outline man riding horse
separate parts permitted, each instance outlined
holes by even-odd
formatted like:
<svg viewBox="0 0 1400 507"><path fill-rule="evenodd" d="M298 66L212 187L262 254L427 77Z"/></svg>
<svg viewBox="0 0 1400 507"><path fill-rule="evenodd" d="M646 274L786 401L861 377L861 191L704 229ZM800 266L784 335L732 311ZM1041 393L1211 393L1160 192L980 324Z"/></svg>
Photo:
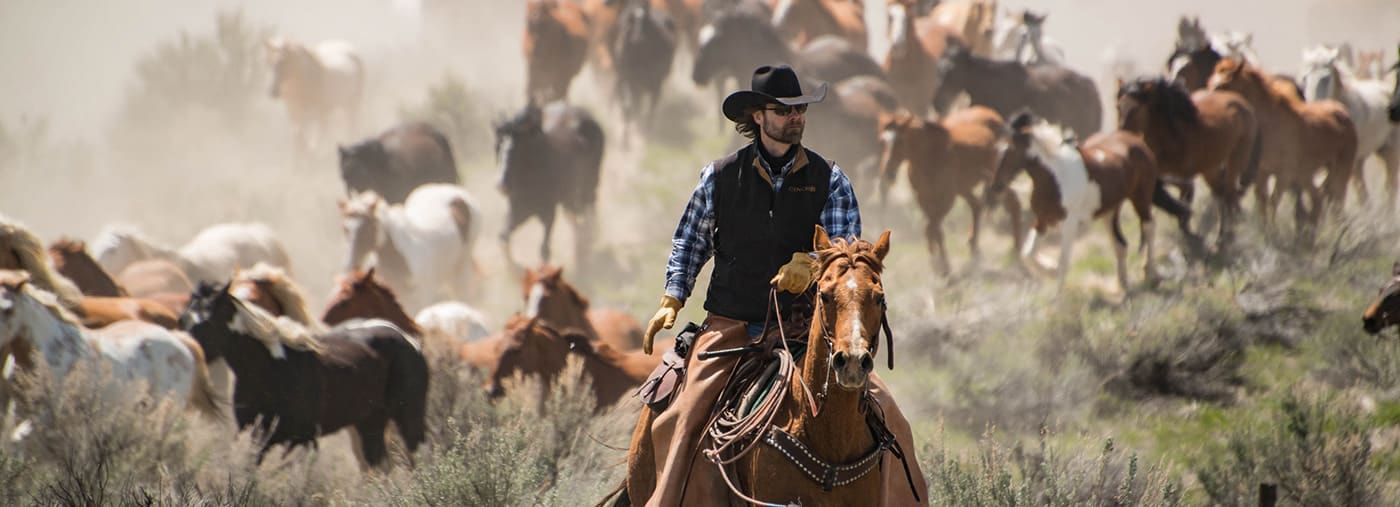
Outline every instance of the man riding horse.
<svg viewBox="0 0 1400 507"><path fill-rule="evenodd" d="M730 356L701 359L711 352L743 348L759 340L771 315L790 321L804 321L791 315L801 312L814 276L813 231L820 224L832 237L859 238L861 223L856 196L849 180L837 165L801 144L807 106L825 98L825 83L805 95L795 73L786 65L758 67L752 78L751 90L734 91L723 103L723 113L751 143L705 167L676 230L666 272L665 296L645 332L643 350L649 354L657 331L672 328L703 265L714 255L716 260L704 306L708 315L692 344L678 339L680 356L672 355L667 364L686 367L675 393L656 394L651 381L642 394L657 412L648 432L639 426L639 435L650 435L651 451L639 455L655 455L656 486L649 498L631 498L631 502L657 506L729 504L728 488L717 467L702 455L709 441L703 432L739 358ZM928 499L926 485L913 454L914 446L910 427L880 377L871 374L868 390L884 411L886 425L904 451L908 469L888 452L880 466L885 504L916 505ZM873 369L873 361L867 352L863 358L849 358ZM652 403L658 396L670 399L669 406Z"/></svg>

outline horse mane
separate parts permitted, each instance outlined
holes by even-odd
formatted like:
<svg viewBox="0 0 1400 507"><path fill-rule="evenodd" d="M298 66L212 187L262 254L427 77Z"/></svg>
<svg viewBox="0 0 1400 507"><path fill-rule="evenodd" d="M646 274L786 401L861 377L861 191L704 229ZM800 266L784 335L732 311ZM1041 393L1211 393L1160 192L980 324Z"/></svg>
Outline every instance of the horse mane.
<svg viewBox="0 0 1400 507"><path fill-rule="evenodd" d="M10 254L19 265L12 267L29 273L33 284L44 290L54 294L63 307L70 309L76 308L83 296L75 284L52 269L51 261L41 240L32 232L18 222L0 214L0 263L6 253Z"/></svg>
<svg viewBox="0 0 1400 507"><path fill-rule="evenodd" d="M1156 76L1154 77L1142 77L1126 84L1119 93L1143 102L1155 113L1167 118L1174 133L1180 133L1179 124L1194 125L1200 124L1200 113L1189 92L1177 84L1169 81L1164 77Z"/></svg>
<svg viewBox="0 0 1400 507"><path fill-rule="evenodd" d="M358 283L363 284L380 293L393 305L399 308L401 312L407 316L404 306L397 298L395 291L390 287L380 282L373 277L374 269L364 270L356 269L341 281L340 291L344 291L348 294L352 286ZM417 325L413 318L409 315L408 322L414 328L404 330L414 335L421 335L423 331Z"/></svg>
<svg viewBox="0 0 1400 507"><path fill-rule="evenodd" d="M1290 83L1272 79L1257 68L1244 61L1231 58L1224 58L1216 65L1215 74L1234 74L1239 79L1244 79L1251 82L1278 104L1293 110L1303 107L1302 99Z"/></svg>
<svg viewBox="0 0 1400 507"><path fill-rule="evenodd" d="M242 281L251 282L267 288L269 294L286 313L287 317L309 328L315 329L321 324L313 317L302 291L288 276L283 268L271 265L264 262L259 262L251 268L246 270L241 270L234 276L235 282Z"/></svg>
<svg viewBox="0 0 1400 507"><path fill-rule="evenodd" d="M324 353L324 345L304 326L289 318L283 317L275 317L263 309L237 298L231 297L237 310L231 329L249 334L264 344L274 358L285 358L284 346L297 350L309 352L318 355Z"/></svg>
<svg viewBox="0 0 1400 507"><path fill-rule="evenodd" d="M66 237L61 237L50 244L50 248L68 254L76 254L85 251L85 245L81 240L77 240L64 236Z"/></svg>
<svg viewBox="0 0 1400 507"><path fill-rule="evenodd" d="M0 276L7 284L12 283L10 279L27 278L31 283L24 284L21 290L39 304L56 318L79 329L82 329L81 320L73 314L56 294L37 284L32 273L20 270L8 270L0 269Z"/></svg>
<svg viewBox="0 0 1400 507"><path fill-rule="evenodd" d="M883 262L874 251L874 245L865 240L836 237L830 239L831 247L817 251L819 268L816 273L821 274L836 260L844 258L849 260L853 263L866 263L877 275L883 271Z"/></svg>

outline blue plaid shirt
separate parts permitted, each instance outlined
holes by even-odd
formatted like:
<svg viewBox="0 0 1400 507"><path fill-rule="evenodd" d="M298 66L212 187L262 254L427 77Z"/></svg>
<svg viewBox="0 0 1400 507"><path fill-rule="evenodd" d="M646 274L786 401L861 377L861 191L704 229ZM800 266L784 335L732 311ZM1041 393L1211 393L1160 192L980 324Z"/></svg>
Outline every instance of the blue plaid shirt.
<svg viewBox="0 0 1400 507"><path fill-rule="evenodd" d="M713 200L715 168L712 162L702 169L699 183L693 192L673 236L673 248L667 264L665 293L683 302L689 297L701 268L714 255L713 234L715 222L715 213ZM829 197L820 215L820 223L831 237L859 238L861 234L861 222L857 198L848 178L834 162L831 173ZM795 163L795 156L772 178L775 190L781 191L784 177ZM757 160L771 175L775 174L761 155Z"/></svg>

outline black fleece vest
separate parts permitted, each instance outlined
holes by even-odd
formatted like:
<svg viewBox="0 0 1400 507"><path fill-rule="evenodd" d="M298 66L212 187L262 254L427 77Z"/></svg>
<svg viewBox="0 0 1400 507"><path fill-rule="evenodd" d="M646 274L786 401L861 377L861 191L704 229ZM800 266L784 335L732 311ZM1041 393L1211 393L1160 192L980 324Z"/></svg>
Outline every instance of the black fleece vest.
<svg viewBox="0 0 1400 507"><path fill-rule="evenodd" d="M716 219L714 235L715 263L704 307L709 312L734 319L752 322L763 322L768 307L769 281L795 252L810 252L813 247L813 236L830 193L831 165L816 152L803 148L783 182L782 190L776 193L758 159L756 142L714 162L715 184L713 198ZM782 292L778 301L785 312L795 296Z"/></svg>

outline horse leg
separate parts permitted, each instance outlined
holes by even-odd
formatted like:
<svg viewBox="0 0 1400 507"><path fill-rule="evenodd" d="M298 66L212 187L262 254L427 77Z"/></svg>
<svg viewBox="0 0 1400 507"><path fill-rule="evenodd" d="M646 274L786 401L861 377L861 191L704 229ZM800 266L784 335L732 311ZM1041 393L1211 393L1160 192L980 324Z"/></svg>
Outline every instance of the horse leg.
<svg viewBox="0 0 1400 507"><path fill-rule="evenodd" d="M926 224L925 234L930 252L937 257L935 267L944 278L951 276L951 267L947 252L945 247L941 223L931 220Z"/></svg>
<svg viewBox="0 0 1400 507"><path fill-rule="evenodd" d="M543 213L539 216L544 228L540 250L541 262L549 263L551 256L551 241L552 231L555 221L558 207L551 205L548 210Z"/></svg>
<svg viewBox="0 0 1400 507"><path fill-rule="evenodd" d="M1118 280L1120 289L1126 294L1128 287L1126 268L1126 255L1127 245L1126 240L1121 230L1120 215L1120 209L1115 209L1105 223L1111 235L1111 241L1114 252L1116 264L1116 273Z"/></svg>
<svg viewBox="0 0 1400 507"><path fill-rule="evenodd" d="M387 448L385 438L385 433L387 425L387 416L382 413L376 413L354 426L359 435L359 446L364 465L372 469L379 468L384 462L387 455Z"/></svg>
<svg viewBox="0 0 1400 507"><path fill-rule="evenodd" d="M1150 283L1156 279L1156 274L1153 267L1154 255L1154 243L1155 223L1152 216L1151 194L1154 190L1147 190L1145 195L1139 195L1131 200L1132 205L1140 223L1140 249L1144 254L1144 280ZM1225 218L1222 216L1222 224Z"/></svg>
<svg viewBox="0 0 1400 507"><path fill-rule="evenodd" d="M1383 163L1386 180L1386 189L1388 198L1386 211L1393 211L1397 200L1397 192L1400 192L1400 180L1397 176L1397 172L1400 172L1400 135L1392 134L1392 139L1380 149L1378 153ZM1399 128L1394 132L1400 132Z"/></svg>
<svg viewBox="0 0 1400 507"><path fill-rule="evenodd" d="M510 241L514 231L527 219L529 215L522 214L516 206L510 205L508 207L506 222L505 226L500 234L499 239L503 256L509 269L513 271L520 271L520 267L514 260L511 254Z"/></svg>
<svg viewBox="0 0 1400 507"><path fill-rule="evenodd" d="M1358 197L1358 203L1364 206L1369 203L1369 192L1367 186L1364 169L1367 156L1360 156L1353 162L1353 171L1352 186L1354 187ZM1342 193L1344 194L1345 185L1344 184Z"/></svg>
<svg viewBox="0 0 1400 507"><path fill-rule="evenodd" d="M1057 293L1062 291L1065 285L1067 274L1069 270L1072 250L1078 232L1080 217L1069 217L1064 222L1061 229L1062 236L1061 241L1061 248L1058 265L1056 266L1057 274Z"/></svg>
<svg viewBox="0 0 1400 507"><path fill-rule="evenodd" d="M1002 202L1002 206L1010 216L1012 231L1011 235L1013 240L1013 255L1019 253L1023 245L1021 216L1022 212L1019 200L1013 192L1008 191L1003 193Z"/></svg>
<svg viewBox="0 0 1400 507"><path fill-rule="evenodd" d="M980 255L978 246L980 225L983 209L981 200L970 190L961 194L962 199L967 203L970 209L972 217L971 228L968 243L971 257L975 261Z"/></svg>

